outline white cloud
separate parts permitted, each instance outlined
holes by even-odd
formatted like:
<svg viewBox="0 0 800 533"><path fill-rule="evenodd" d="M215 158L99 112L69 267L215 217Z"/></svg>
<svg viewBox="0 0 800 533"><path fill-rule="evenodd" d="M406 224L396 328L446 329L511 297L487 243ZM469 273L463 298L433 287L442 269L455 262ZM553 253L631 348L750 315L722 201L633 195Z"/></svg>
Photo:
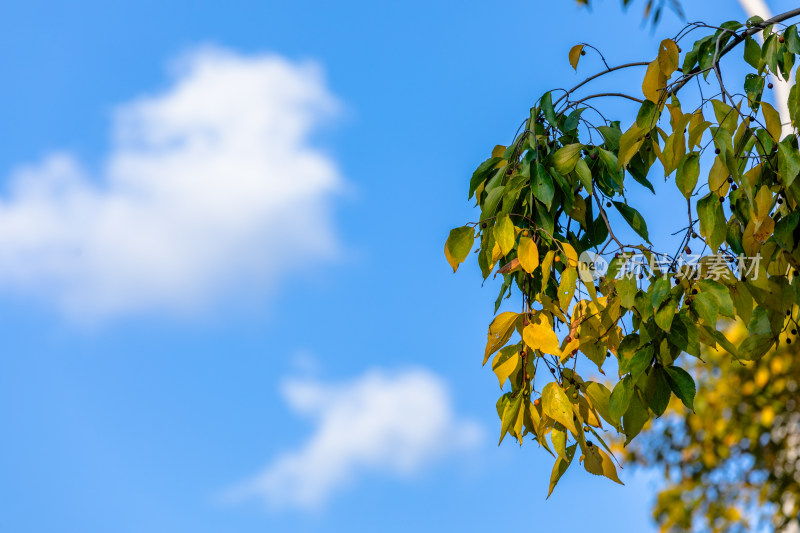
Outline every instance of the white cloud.
<svg viewBox="0 0 800 533"><path fill-rule="evenodd" d="M344 184L332 159L310 143L310 137L338 106L326 88L318 68L312 64L296 64L274 55L244 56L217 48L200 48L182 57L176 65L174 84L162 93L123 104L114 113L111 148L97 173L89 173L70 153L52 153L36 164L17 168L10 176L7 193L0 200L0 287L36 295L79 317L98 318L121 313L161 308L186 312L208 303L233 288L257 285L263 292L290 271L335 256L339 248L331 220L331 200Z"/></svg>
<svg viewBox="0 0 800 533"><path fill-rule="evenodd" d="M339 489L351 483L361 474L373 472L404 476L416 473L436 460L458 451L470 448L481 439L481 429L475 422L457 419L453 411L447 387L439 377L425 370L409 370L393 374L375 370L351 381L332 385L309 380L288 380L283 384L282 391L291 408L298 413L312 418L316 423L316 430L306 443L294 451L280 455L252 480L231 491L230 496L235 499L259 498L272 508L290 507L312 509L320 507Z"/></svg>

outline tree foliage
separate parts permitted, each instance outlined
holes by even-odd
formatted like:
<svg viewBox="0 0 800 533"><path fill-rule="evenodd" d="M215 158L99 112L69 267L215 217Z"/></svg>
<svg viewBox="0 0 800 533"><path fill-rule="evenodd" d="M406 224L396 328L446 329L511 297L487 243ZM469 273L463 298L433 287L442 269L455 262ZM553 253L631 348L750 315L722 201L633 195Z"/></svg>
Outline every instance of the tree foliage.
<svg viewBox="0 0 800 533"><path fill-rule="evenodd" d="M797 333L797 324L793 322L781 347L770 351L758 361L740 361L723 349L703 348L704 362L691 361L691 369L698 378L699 389L694 412L683 410L672 401L663 419L627 450L628 459L644 466L662 468L666 484L657 497L653 515L663 530L672 531L753 531L765 526L783 530L793 522L797 527L800 514L800 362L796 345L790 343ZM734 341L742 341L750 333L739 323L725 333Z"/></svg>
<svg viewBox="0 0 800 533"><path fill-rule="evenodd" d="M800 94L794 86L788 100L791 123L783 124L775 108L763 99L771 87L770 76L789 77L800 49L800 33L783 22L800 14L797 9L764 21L756 16L745 23L730 21L717 26L693 22L672 38L663 40L649 61L612 66L597 52L605 68L572 88L548 91L535 102L510 146L497 145L471 176L468 193L480 210L480 220L452 230L445 244L445 256L455 272L474 248L484 280L501 278L494 313L514 294L517 309L500 312L490 324L483 362L490 362L504 392L497 401L501 442L507 435L521 443L528 434L554 456L550 492L576 458L588 472L620 482L607 438L618 432L628 445L651 420L663 416L673 397L689 410L709 400L698 397L691 371L707 347L724 349L737 361L757 361L777 345L795 319L800 296L800 179L800 156L796 133L800 123ZM656 250L645 217L654 208L673 211L681 241L676 250ZM593 80L623 69L641 69L641 95L624 91L586 94ZM662 171L684 198L680 205L666 206L656 198L643 205L632 205L629 198L632 186L655 192L652 182ZM601 373L612 356L616 361L617 379L608 385L579 376L578 360L587 361ZM749 72L734 85L724 81L722 59L735 60L736 54ZM620 120L608 117L608 100L621 98L637 106ZM717 327L724 319L745 323L749 335L737 340ZM584 43L572 47L567 58L576 70L594 48ZM717 360L708 359L709 372L720 368Z"/></svg>

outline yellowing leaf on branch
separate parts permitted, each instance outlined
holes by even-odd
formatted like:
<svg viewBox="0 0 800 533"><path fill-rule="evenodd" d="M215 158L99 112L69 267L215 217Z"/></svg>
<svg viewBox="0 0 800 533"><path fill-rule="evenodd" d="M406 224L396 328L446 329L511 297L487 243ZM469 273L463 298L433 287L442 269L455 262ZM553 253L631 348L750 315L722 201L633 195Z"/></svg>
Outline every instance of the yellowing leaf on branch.
<svg viewBox="0 0 800 533"><path fill-rule="evenodd" d="M514 225L508 215L504 215L498 219L493 229L494 238L503 255L507 255L513 249L515 242L515 236Z"/></svg>
<svg viewBox="0 0 800 533"><path fill-rule="evenodd" d="M492 153L492 157L503 157L504 154L507 148L506 146L500 145L496 145L493 150Z"/></svg>
<svg viewBox="0 0 800 533"><path fill-rule="evenodd" d="M677 44L672 39L665 39L660 43L658 56L657 59L661 73L668 79L676 69L677 70L679 62L679 53Z"/></svg>
<svg viewBox="0 0 800 533"><path fill-rule="evenodd" d="M570 430L573 434L577 433L576 427L573 420L573 412L572 405L564 392L558 384L554 382L550 382L543 388L541 398L543 413Z"/></svg>
<svg viewBox="0 0 800 533"><path fill-rule="evenodd" d="M493 360L492 365L492 369L496 374L499 381L499 385L502 389L504 383L515 370L519 364L521 359L520 354L520 345L514 345L505 347L499 351Z"/></svg>
<svg viewBox="0 0 800 533"><path fill-rule="evenodd" d="M569 61L573 69L577 70L577 66L583 50L584 46L583 44L579 44L572 47L569 52Z"/></svg>
<svg viewBox="0 0 800 533"><path fill-rule="evenodd" d="M474 239L474 229L468 226L456 228L451 231L444 247L444 252L447 260L455 273L460 263L466 259L472 247Z"/></svg>
<svg viewBox="0 0 800 533"><path fill-rule="evenodd" d="M520 262L520 266L528 273L533 273L539 265L539 258L538 249L535 242L529 237L522 236L524 237L520 237L520 242L518 248L518 257Z"/></svg>
<svg viewBox="0 0 800 533"><path fill-rule="evenodd" d="M540 317L537 317L538 322L531 322L523 329L522 334L523 340L529 348L540 350L541 352L560 356L561 353L558 339L550 324L545 320Z"/></svg>
<svg viewBox="0 0 800 533"><path fill-rule="evenodd" d="M514 331L515 323L519 316L519 313L509 312L503 312L494 319L489 328L487 343L485 351L485 356L483 364L485 365L490 355L497 351L507 343Z"/></svg>
<svg viewBox="0 0 800 533"><path fill-rule="evenodd" d="M782 129L780 115L769 103L762 102L761 105L767 131L775 142L779 143Z"/></svg>
<svg viewBox="0 0 800 533"><path fill-rule="evenodd" d="M646 99L659 104L662 90L666 87L667 78L660 69L658 58L649 64L642 84L642 90Z"/></svg>

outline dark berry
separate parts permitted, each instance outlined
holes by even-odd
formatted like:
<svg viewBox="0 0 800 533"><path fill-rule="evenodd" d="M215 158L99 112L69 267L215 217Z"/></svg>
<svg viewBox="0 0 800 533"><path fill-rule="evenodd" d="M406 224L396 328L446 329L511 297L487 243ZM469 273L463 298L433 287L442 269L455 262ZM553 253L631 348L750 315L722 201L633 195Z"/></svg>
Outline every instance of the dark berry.
<svg viewBox="0 0 800 533"><path fill-rule="evenodd" d="M769 82L771 83L768 83L768 88L771 89L773 88L773 83Z"/></svg>
<svg viewBox="0 0 800 533"><path fill-rule="evenodd" d="M787 338L786 341L787 344L791 344L791 339Z"/></svg>
<svg viewBox="0 0 800 533"><path fill-rule="evenodd" d="M691 237L695 239L699 237L698 236L696 232L692 232Z"/></svg>
<svg viewBox="0 0 800 533"><path fill-rule="evenodd" d="M778 204L782 204L783 203L783 199L782 198L778 198L777 201Z"/></svg>
<svg viewBox="0 0 800 533"><path fill-rule="evenodd" d="M592 447L593 445L592 441L587 441L586 443L588 447Z"/></svg>
<svg viewBox="0 0 800 533"><path fill-rule="evenodd" d="M784 43L784 36L780 36L778 40L779 40L779 43Z"/></svg>
<svg viewBox="0 0 800 533"><path fill-rule="evenodd" d="M732 183L733 182L733 178L732 177L728 177L727 180L728 183Z"/></svg>
<svg viewBox="0 0 800 533"><path fill-rule="evenodd" d="M698 293L697 289L693 289L692 291L692 295L696 295Z"/></svg>
<svg viewBox="0 0 800 533"><path fill-rule="evenodd" d="M738 187L734 182L731 187L733 191L735 191L739 188Z"/></svg>
<svg viewBox="0 0 800 533"><path fill-rule="evenodd" d="M720 203L724 203L725 199L724 197L720 197L719 199Z"/></svg>
<svg viewBox="0 0 800 533"><path fill-rule="evenodd" d="M585 56L586 53L585 50L581 50L580 54L583 56Z"/></svg>
<svg viewBox="0 0 800 533"><path fill-rule="evenodd" d="M610 208L612 205L610 201L606 203L606 207Z"/></svg>
<svg viewBox="0 0 800 533"><path fill-rule="evenodd" d="M644 274L642 274L640 273L638 277L639 279L643 279L644 278Z"/></svg>
<svg viewBox="0 0 800 533"><path fill-rule="evenodd" d="M692 253L690 248L691 247L687 246L684 248L685 252L685 253L690 254Z"/></svg>
<svg viewBox="0 0 800 533"><path fill-rule="evenodd" d="M715 154L720 154L720 152L721 152L719 148L715 148Z"/></svg>
<svg viewBox="0 0 800 533"><path fill-rule="evenodd" d="M792 335L797 335L797 331L796 329L792 329L791 331Z"/></svg>
<svg viewBox="0 0 800 533"><path fill-rule="evenodd" d="M482 228L485 229L487 228L487 223L485 222L484 221L481 225Z"/></svg>
<svg viewBox="0 0 800 533"><path fill-rule="evenodd" d="M594 153L594 152L590 154L590 158L593 160L596 160L598 156L597 157L597 153Z"/></svg>
<svg viewBox="0 0 800 533"><path fill-rule="evenodd" d="M555 374L555 370L554 368L550 368L551 373L554 374Z"/></svg>
<svg viewBox="0 0 800 533"><path fill-rule="evenodd" d="M506 174L509 175L511 175L513 173L513 169L510 167L506 170Z"/></svg>

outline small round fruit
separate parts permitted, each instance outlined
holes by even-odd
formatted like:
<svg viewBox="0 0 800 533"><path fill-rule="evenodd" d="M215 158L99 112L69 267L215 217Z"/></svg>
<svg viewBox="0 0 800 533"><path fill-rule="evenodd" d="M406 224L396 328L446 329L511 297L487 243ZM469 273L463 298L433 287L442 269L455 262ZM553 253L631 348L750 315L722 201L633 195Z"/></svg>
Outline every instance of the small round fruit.
<svg viewBox="0 0 800 533"><path fill-rule="evenodd" d="M719 152L721 152L719 148L715 148L715 154L717 154L717 155L721 153Z"/></svg>
<svg viewBox="0 0 800 533"><path fill-rule="evenodd" d="M482 228L485 229L487 228L488 224L485 222L484 221L481 225Z"/></svg>
<svg viewBox="0 0 800 533"><path fill-rule="evenodd" d="M606 203L606 207L610 208L611 206L612 208L612 205L610 201Z"/></svg>
<svg viewBox="0 0 800 533"><path fill-rule="evenodd" d="M778 40L779 40L779 43L784 43L785 39L784 40L784 36L781 35Z"/></svg>
<svg viewBox="0 0 800 533"><path fill-rule="evenodd" d="M698 294L698 290L697 289L693 289L692 291L692 295L694 295Z"/></svg>
<svg viewBox="0 0 800 533"><path fill-rule="evenodd" d="M728 177L726 181L730 184L731 183L733 183L733 179L732 177Z"/></svg>
<svg viewBox="0 0 800 533"><path fill-rule="evenodd" d="M692 232L691 237L695 239L699 237L698 236L696 232Z"/></svg>
<svg viewBox="0 0 800 533"><path fill-rule="evenodd" d="M767 87L770 89L774 88L773 87L773 83L769 82Z"/></svg>
<svg viewBox="0 0 800 533"><path fill-rule="evenodd" d="M586 54L585 50L581 50L580 54L583 56L587 55Z"/></svg>

